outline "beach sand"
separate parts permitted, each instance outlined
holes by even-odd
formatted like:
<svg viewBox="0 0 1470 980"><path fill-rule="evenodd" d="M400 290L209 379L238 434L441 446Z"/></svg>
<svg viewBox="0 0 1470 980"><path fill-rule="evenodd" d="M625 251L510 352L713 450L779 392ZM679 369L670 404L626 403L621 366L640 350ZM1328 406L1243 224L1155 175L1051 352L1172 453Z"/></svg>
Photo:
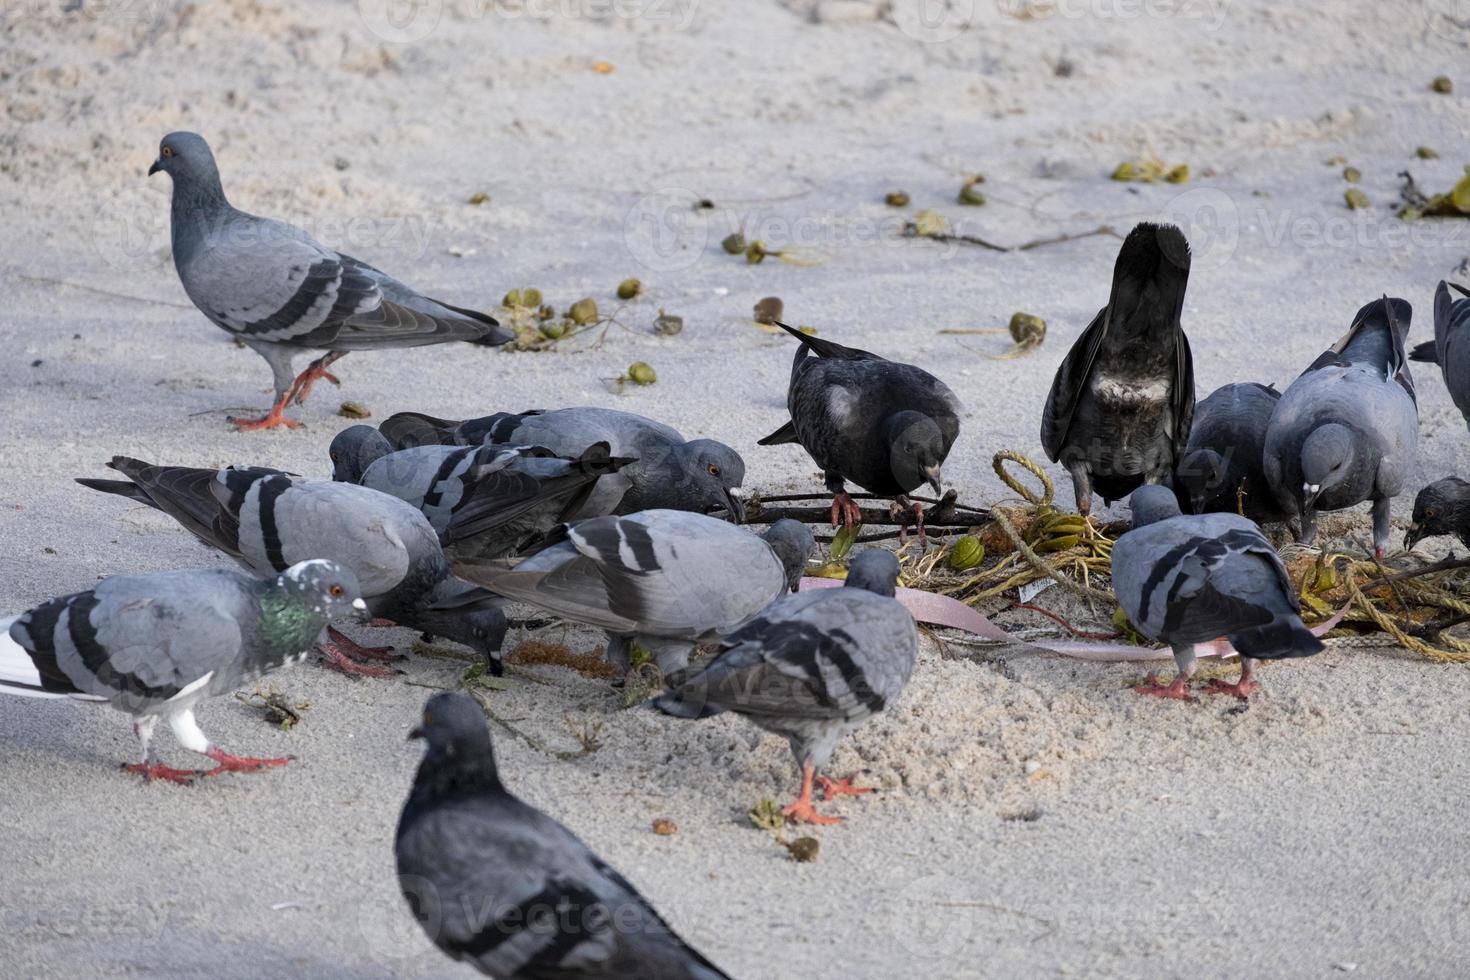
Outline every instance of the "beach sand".
<svg viewBox="0 0 1470 980"><path fill-rule="evenodd" d="M951 383L968 409L944 478L975 506L1013 497L991 471L992 453L1011 448L1040 460L1039 413L1056 364L1107 297L1117 239L1103 235L1011 253L903 238L903 222L932 207L961 232L1009 246L1161 217L1184 226L1195 255L1184 315L1201 396L1231 380L1289 383L1373 297L1403 295L1416 309L1411 341L1428 338L1433 287L1470 259L1470 221L1402 222L1392 213L1404 169L1428 190L1447 190L1463 170L1470 103L1429 89L1441 73L1469 93L1465 0L1289 6L1249 0L954 3L950 19L923 21L913 3L675 0L422 3L411 18L380 3L126 0L61 5L25 0L0 9L0 196L9 232L0 261L8 374L0 396L0 608L10 613L113 574L224 563L161 515L75 486L117 452L174 464L261 463L323 476L341 401L455 417L580 403L622 407L731 444L746 456L748 487L773 493L821 490L813 464L795 447L756 447L782 420L792 343L750 323L752 304L772 294L825 337L921 364ZM1025 647L976 647L928 637L904 700L842 743L832 771L857 771L881 793L832 805L848 822L817 830L819 860L802 865L744 816L761 799L789 800L796 778L786 745L728 717L693 725L622 707L605 683L549 666L525 668L489 697L505 780L620 868L693 944L736 977L1464 976L1470 927L1463 792L1470 775L1470 685L1465 670L1391 648L1336 647L1308 661L1264 665L1254 699L1177 704L1132 695L1140 666L1086 664ZM125 716L86 704L7 699L0 706L0 960L9 976L469 976L424 940L395 888L391 835L420 750L403 740L431 689L456 685L465 664L416 655L395 680L354 682L307 664L266 680L309 709L288 733L228 697L203 706L200 723L231 752L298 757L287 769L182 788L142 784L116 771L136 750ZM168 258L168 178L143 176L167 131L206 134L236 206L297 222L320 239L456 304L492 310L509 288L537 286L559 310L588 295L616 322L543 353L513 353L462 346L352 355L297 413L305 430L236 434L223 417L267 408L270 371L189 305ZM1423 482L1470 469L1465 426L1434 370L1417 365ZM1002 326L1020 309L1048 320L1046 343L1023 358L995 361L1010 339L939 331ZM1154 156L1192 169L1188 183L1124 184L1107 179L1119 161ZM789 256L751 265L718 244L738 229ZM607 382L641 359L656 367L658 383L616 393ZM1359 167L1371 209L1347 209L1343 166ZM537 637L590 651L595 634L556 628ZM978 172L988 204L960 207L958 188ZM685 319L677 337L650 332L660 307ZM641 278L647 296L621 304L613 291L624 278ZM578 732L597 730L598 749L575 759ZM362 630L408 649L411 632ZM165 734L157 743L170 762L188 758ZM883 205L893 189L912 196L906 210Z"/></svg>

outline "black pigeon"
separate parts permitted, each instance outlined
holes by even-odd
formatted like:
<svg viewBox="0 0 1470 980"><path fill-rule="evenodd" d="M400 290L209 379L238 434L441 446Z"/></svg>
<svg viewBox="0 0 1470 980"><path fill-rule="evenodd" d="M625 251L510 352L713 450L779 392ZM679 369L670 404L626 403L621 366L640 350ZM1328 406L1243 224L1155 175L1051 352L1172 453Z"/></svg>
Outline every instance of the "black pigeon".
<svg viewBox="0 0 1470 980"><path fill-rule="evenodd" d="M1252 382L1224 385L1198 404L1186 449L1174 472L1174 487L1182 508L1188 513L1238 512L1255 521L1280 521L1287 517L1278 505L1263 468L1263 449L1268 426L1281 394L1272 387Z"/></svg>
<svg viewBox="0 0 1470 980"><path fill-rule="evenodd" d="M1190 248L1183 234L1176 226L1140 223L1127 236L1116 259L1110 300L1080 336L1057 371L1042 416L1041 441L1050 460L1062 463L1072 476L1078 512L1088 515L1094 490L1110 505L1144 483L1166 484L1187 443L1196 404L1191 351L1179 320L1190 269Z"/></svg>
<svg viewBox="0 0 1470 980"><path fill-rule="evenodd" d="M1425 486L1416 496L1411 523L1405 537L1405 548L1409 549L1426 537L1445 535L1456 535L1464 545L1470 548L1470 482L1454 477L1447 477Z"/></svg>
<svg viewBox="0 0 1470 980"><path fill-rule="evenodd" d="M446 954L500 980L558 980L562 978L607 978L611 980L717 980L728 976L680 938L634 887L562 824L509 793L500 780L483 711L473 698L446 692L428 699L421 726L409 734L428 745L396 830L395 853L400 886L413 914L431 939Z"/></svg>
<svg viewBox="0 0 1470 980"><path fill-rule="evenodd" d="M1436 291L1434 310L1435 339L1422 343L1413 348L1410 359L1439 365L1447 389L1454 403L1470 424L1470 291L1460 285L1441 281ZM1460 293L1463 298L1453 298L1450 288Z"/></svg>
<svg viewBox="0 0 1470 980"><path fill-rule="evenodd" d="M961 406L955 394L942 382L922 369L818 338L777 323L801 343L794 357L787 398L791 420L758 444L800 443L823 471L827 489L833 493L832 522L850 528L861 520L860 509L844 487L849 480L871 493L894 497L894 514L911 507L918 520L919 534L923 535L923 509L905 496L926 482L938 496L941 491L941 466L958 436Z"/></svg>

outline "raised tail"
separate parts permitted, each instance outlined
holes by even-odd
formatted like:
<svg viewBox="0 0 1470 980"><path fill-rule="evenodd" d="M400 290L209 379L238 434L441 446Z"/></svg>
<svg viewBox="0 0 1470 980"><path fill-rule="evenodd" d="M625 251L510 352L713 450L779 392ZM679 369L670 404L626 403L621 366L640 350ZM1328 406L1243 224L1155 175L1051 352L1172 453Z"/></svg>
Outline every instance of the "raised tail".
<svg viewBox="0 0 1470 980"><path fill-rule="evenodd" d="M484 313L451 305L435 299L434 302L466 318L477 322L488 329L481 336L466 342L481 346L499 346L514 339L515 334L500 324L498 320Z"/></svg>
<svg viewBox="0 0 1470 980"><path fill-rule="evenodd" d="M758 441L758 445L765 446L799 442L794 425L794 421L789 420L776 430Z"/></svg>
<svg viewBox="0 0 1470 980"><path fill-rule="evenodd" d="M141 487L130 481L87 478L75 478L75 482L85 487L107 493L123 496L133 501L157 508L156 504Z"/></svg>
<svg viewBox="0 0 1470 980"><path fill-rule="evenodd" d="M866 351L847 347L802 331L779 321L772 321L778 326L801 342L804 347L808 348L820 357L847 360L883 360L879 356Z"/></svg>
<svg viewBox="0 0 1470 980"><path fill-rule="evenodd" d="M1284 659L1310 656L1319 653L1326 647L1295 615L1278 615L1269 622L1259 626L1251 627L1228 635L1230 642L1242 656L1257 659Z"/></svg>
<svg viewBox="0 0 1470 980"><path fill-rule="evenodd" d="M1409 359L1415 361L1438 364L1438 356L1436 342L1431 340L1418 344L1410 351Z"/></svg>

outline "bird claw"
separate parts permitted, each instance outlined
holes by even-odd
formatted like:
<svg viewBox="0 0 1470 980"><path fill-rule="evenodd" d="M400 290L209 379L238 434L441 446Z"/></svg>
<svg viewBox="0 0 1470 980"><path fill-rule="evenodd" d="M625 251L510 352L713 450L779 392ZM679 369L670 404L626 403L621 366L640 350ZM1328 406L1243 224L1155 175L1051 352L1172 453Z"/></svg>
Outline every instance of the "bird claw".
<svg viewBox="0 0 1470 980"><path fill-rule="evenodd" d="M236 426L237 431L253 431L283 426L289 429L295 429L301 427L301 422L285 417L283 413L285 402L284 398L281 402L277 403L267 415L256 419L245 419L227 415L227 421Z"/></svg>
<svg viewBox="0 0 1470 980"><path fill-rule="evenodd" d="M830 800L840 796L857 796L876 792L876 788L868 787L862 787L853 785L856 773L839 779L833 779L823 776L816 777L815 781L822 791L824 800Z"/></svg>
<svg viewBox="0 0 1470 980"><path fill-rule="evenodd" d="M320 645L319 649L327 658L323 666L351 676L363 676L375 678L385 678L393 676L395 671L359 663L351 658L334 643L328 642Z"/></svg>
<svg viewBox="0 0 1470 980"><path fill-rule="evenodd" d="M256 772L267 768L284 766L295 757L262 758L237 756L212 747L205 755L217 763L216 767L203 773L204 777L213 777L225 772Z"/></svg>
<svg viewBox="0 0 1470 980"><path fill-rule="evenodd" d="M843 526L846 531L850 532L855 525L860 526L862 522L861 508L846 491L834 494L831 510L831 523L833 527Z"/></svg>
<svg viewBox="0 0 1470 980"><path fill-rule="evenodd" d="M1248 700L1250 694L1259 689L1259 685L1254 680L1243 678L1233 684L1219 679L1213 679L1208 682L1203 689L1204 693L1213 694L1227 694L1232 695L1242 700Z"/></svg>
<svg viewBox="0 0 1470 980"><path fill-rule="evenodd" d="M325 368L344 355L340 352L331 352L311 362L307 367L295 380L287 396L288 401L294 400L297 405L303 405L316 381L325 380L340 387L340 380Z"/></svg>
<svg viewBox="0 0 1470 980"><path fill-rule="evenodd" d="M121 768L127 773L141 776L148 782L163 780L179 785L191 785L200 777L207 773L199 770L181 769L169 767L157 762L124 764Z"/></svg>
<svg viewBox="0 0 1470 980"><path fill-rule="evenodd" d="M384 662L394 662L405 659L403 655L396 654L392 646L370 647L361 645L333 627L328 627L328 636L332 643L343 653L355 661L366 660Z"/></svg>
<svg viewBox="0 0 1470 980"><path fill-rule="evenodd" d="M834 825L842 823L842 817L828 816L818 813L809 801L799 800L784 807L782 811L789 823L807 823L823 826Z"/></svg>
<svg viewBox="0 0 1470 980"><path fill-rule="evenodd" d="M1178 674L1169 685L1162 685L1154 673L1150 673L1145 679L1144 683L1133 687L1133 691L1138 694L1185 701L1191 701L1195 700L1189 690L1188 678Z"/></svg>

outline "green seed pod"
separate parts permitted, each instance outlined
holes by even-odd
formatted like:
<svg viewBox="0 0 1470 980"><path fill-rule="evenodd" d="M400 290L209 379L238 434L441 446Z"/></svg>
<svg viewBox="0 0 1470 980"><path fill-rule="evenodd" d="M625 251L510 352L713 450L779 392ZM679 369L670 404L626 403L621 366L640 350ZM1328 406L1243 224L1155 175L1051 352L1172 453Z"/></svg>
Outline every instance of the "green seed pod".
<svg viewBox="0 0 1470 980"><path fill-rule="evenodd" d="M566 329L566 324L562 321L548 321L541 324L540 329L542 336L549 340L559 340L565 335Z"/></svg>
<svg viewBox="0 0 1470 980"><path fill-rule="evenodd" d="M754 318L757 323L766 324L773 324L782 318L784 307L783 301L778 297L766 297L754 304Z"/></svg>
<svg viewBox="0 0 1470 980"><path fill-rule="evenodd" d="M933 210L926 209L918 212L915 216L913 225L915 234L921 237L931 237L946 234L948 230L948 226L944 216Z"/></svg>
<svg viewBox="0 0 1470 980"><path fill-rule="evenodd" d="M1416 157L1427 160L1434 159L1438 159L1441 155L1434 149L1427 146L1419 146L1416 151Z"/></svg>
<svg viewBox="0 0 1470 980"><path fill-rule="evenodd" d="M626 300L630 300L635 298L642 294L643 288L641 281L635 278L630 278L621 282L617 288L617 295L619 299Z"/></svg>
<svg viewBox="0 0 1470 980"><path fill-rule="evenodd" d="M745 257L748 264L760 264L768 254L761 240L755 240L750 243L745 251Z"/></svg>
<svg viewBox="0 0 1470 980"><path fill-rule="evenodd" d="M1343 178L1346 182L1356 184L1361 180L1362 175L1360 170L1355 167L1349 166L1344 168L1342 174Z"/></svg>
<svg viewBox="0 0 1470 980"><path fill-rule="evenodd" d="M628 368L627 375L628 379L639 385L650 385L655 383L657 379L656 373L652 367L645 362L635 362Z"/></svg>
<svg viewBox="0 0 1470 980"><path fill-rule="evenodd" d="M898 208L907 207L910 203L910 197L908 193L903 191L891 191L885 195L885 204L889 206Z"/></svg>
<svg viewBox="0 0 1470 980"><path fill-rule="evenodd" d="M484 192L475 192L468 200L468 204L476 206L482 205L490 201L490 195Z"/></svg>
<svg viewBox="0 0 1470 980"><path fill-rule="evenodd" d="M1455 208L1462 213L1470 214L1470 166L1467 166L1465 174L1456 184L1450 193L1450 199Z"/></svg>
<svg viewBox="0 0 1470 980"><path fill-rule="evenodd" d="M513 309L522 307L524 305L524 298L521 290L514 289L506 293L502 301L502 306Z"/></svg>
<svg viewBox="0 0 1470 980"><path fill-rule="evenodd" d="M729 235L721 241L721 245L724 251L732 255L739 255L745 253L747 247L747 243L742 233L736 232Z"/></svg>
<svg viewBox="0 0 1470 980"><path fill-rule="evenodd" d="M1344 197L1347 207L1352 210L1366 209L1370 207L1370 203L1366 194L1359 188L1354 187L1349 189L1345 192Z"/></svg>
<svg viewBox="0 0 1470 980"><path fill-rule="evenodd" d="M543 301L543 297L540 291L534 288L525 288L522 292L523 305L528 308L536 308L542 305Z"/></svg>
<svg viewBox="0 0 1470 980"><path fill-rule="evenodd" d="M654 321L654 332L662 336L674 336L681 332L684 324L682 318L675 315L668 314L661 308L659 314Z"/></svg>
<svg viewBox="0 0 1470 980"><path fill-rule="evenodd" d="M1186 182L1190 179L1191 173L1189 164L1181 163L1170 169L1164 176L1165 181L1174 184L1181 184Z"/></svg>
<svg viewBox="0 0 1470 980"><path fill-rule="evenodd" d="M806 325L799 325L796 329L801 333L810 336L815 336L818 334L818 330L814 326Z"/></svg>
<svg viewBox="0 0 1470 980"><path fill-rule="evenodd" d="M543 321L553 319L556 315L553 307L548 304L544 304L534 313L538 319Z"/></svg>
<svg viewBox="0 0 1470 980"><path fill-rule="evenodd" d="M832 560L839 561L846 557L861 530L861 524L849 528L845 526L840 529L834 534L833 539L829 546L829 555Z"/></svg>
<svg viewBox="0 0 1470 980"><path fill-rule="evenodd" d="M371 412L367 406L360 402L347 400L341 403L339 410L340 415L347 418L358 419L363 419L371 416Z"/></svg>
<svg viewBox="0 0 1470 980"><path fill-rule="evenodd" d="M979 538L973 535L967 534L958 539L952 547L949 555L948 562L950 568L959 571L969 570L981 564L985 555L985 548Z"/></svg>
<svg viewBox="0 0 1470 980"><path fill-rule="evenodd" d="M958 193L958 203L968 206L983 206L986 202L986 197L979 189L974 182L964 184Z"/></svg>
<svg viewBox="0 0 1470 980"><path fill-rule="evenodd" d="M820 847L818 839L808 836L803 836L785 845L792 859L800 863L809 863L817 860Z"/></svg>
<svg viewBox="0 0 1470 980"><path fill-rule="evenodd" d="M1131 182L1138 179L1137 167L1130 161L1125 161L1117 165L1111 176L1111 180L1122 182Z"/></svg>
<svg viewBox="0 0 1470 980"><path fill-rule="evenodd" d="M573 303L567 316L575 323L580 326L591 324L598 320L598 311L595 301L590 298L585 298Z"/></svg>
<svg viewBox="0 0 1470 980"><path fill-rule="evenodd" d="M1432 82L1430 87L1434 92L1444 94L1451 94L1453 91L1453 84L1451 79L1446 76L1441 75L1436 77Z"/></svg>
<svg viewBox="0 0 1470 980"><path fill-rule="evenodd" d="M1030 313L1018 312L1012 315L1009 325L1009 334L1018 345L1033 346L1040 344L1044 339L1046 332L1046 322L1041 318Z"/></svg>

